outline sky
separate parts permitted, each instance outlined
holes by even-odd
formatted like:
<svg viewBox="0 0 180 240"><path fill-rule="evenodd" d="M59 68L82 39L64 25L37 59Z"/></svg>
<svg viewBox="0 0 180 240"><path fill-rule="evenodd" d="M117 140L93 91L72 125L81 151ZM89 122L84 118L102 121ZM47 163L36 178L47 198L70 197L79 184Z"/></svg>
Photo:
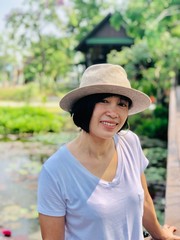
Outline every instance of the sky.
<svg viewBox="0 0 180 240"><path fill-rule="evenodd" d="M4 27L5 21L5 19L6 15L10 13L11 11L12 10L18 8L20 8L24 5L22 4L24 0L0 0L0 31L2 31Z"/></svg>

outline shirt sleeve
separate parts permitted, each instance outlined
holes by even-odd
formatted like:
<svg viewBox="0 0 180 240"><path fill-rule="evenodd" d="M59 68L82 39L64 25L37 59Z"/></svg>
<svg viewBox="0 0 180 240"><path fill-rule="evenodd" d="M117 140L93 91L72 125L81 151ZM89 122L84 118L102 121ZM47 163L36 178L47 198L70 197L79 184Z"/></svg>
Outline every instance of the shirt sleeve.
<svg viewBox="0 0 180 240"><path fill-rule="evenodd" d="M38 185L38 197L37 204L38 212L45 215L52 216L63 216L65 215L66 209L65 200L63 199L63 195L61 189L55 176L49 172L48 171L45 166L43 166L39 176Z"/></svg>

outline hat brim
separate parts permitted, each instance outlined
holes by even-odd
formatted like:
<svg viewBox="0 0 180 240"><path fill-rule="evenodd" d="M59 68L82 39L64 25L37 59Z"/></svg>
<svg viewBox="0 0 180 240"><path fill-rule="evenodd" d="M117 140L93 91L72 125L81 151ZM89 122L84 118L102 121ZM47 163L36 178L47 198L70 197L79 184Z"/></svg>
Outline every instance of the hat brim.
<svg viewBox="0 0 180 240"><path fill-rule="evenodd" d="M62 109L68 112L71 112L72 107L75 102L83 97L94 94L103 93L109 93L121 95L125 96L131 99L132 103L132 104L128 112L128 115L132 115L143 111L149 107L151 103L150 99L147 95L140 91L130 88L112 85L94 85L92 86L82 87L71 91L64 96L60 101L59 104Z"/></svg>

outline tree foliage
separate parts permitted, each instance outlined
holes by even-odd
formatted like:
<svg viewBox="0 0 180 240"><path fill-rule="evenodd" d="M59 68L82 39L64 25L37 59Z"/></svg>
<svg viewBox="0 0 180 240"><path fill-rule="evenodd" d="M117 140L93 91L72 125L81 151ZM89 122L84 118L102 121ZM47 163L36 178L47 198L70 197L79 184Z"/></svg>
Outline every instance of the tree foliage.
<svg viewBox="0 0 180 240"><path fill-rule="evenodd" d="M7 44L11 44L17 48L11 52L18 51L23 60L25 81L39 81L40 85L44 81L53 82L63 77L70 71L72 66L79 61L79 57L74 51L75 46L111 11L113 14L111 21L112 26L117 30L123 25L126 29L129 36L135 39L135 44L130 48L125 48L120 52L112 51L108 58L109 63L110 62L124 65L129 75L132 80L132 84L139 89L155 96L159 102L163 102L166 90L170 85L171 79L175 78L178 74L180 61L179 57L180 47L179 39L180 33L179 20L178 16L180 8L177 0L156 1L148 0L130 1L100 0L78 0L68 1L68 4L61 5L57 5L58 0L26 0L22 9L16 9L10 13L7 19L7 27L8 37Z"/></svg>
<svg viewBox="0 0 180 240"><path fill-rule="evenodd" d="M65 4L57 5L57 0L38 0L40 1L32 0L26 0L24 3L24 8L20 9L16 9L10 13L7 19L7 27L9 36L8 37L11 41L16 42L16 46L20 46L19 50L23 48L21 54L23 57L25 82L37 80L41 86L43 82L56 81L60 76L60 78L64 77L66 73L70 71L75 61L74 58L74 49L80 39L82 39L102 18L102 14L103 9L107 9L108 5L104 3L106 1L100 0L96 1L92 0L87 1L77 0L72 1L68 6Z"/></svg>
<svg viewBox="0 0 180 240"><path fill-rule="evenodd" d="M24 8L20 10L15 10L11 12L7 20L7 25L9 37L12 41L16 42L16 45L21 47L21 54L23 58L25 82L34 81L34 80L39 81L40 85L42 85L43 80L48 78L48 81L52 80L56 81L58 77L62 77L67 72L68 72L73 62L73 39L66 32L64 28L64 24L63 13L62 9L57 5L55 0L49 0L45 2L44 0L37 1L33 0L26 0Z"/></svg>
<svg viewBox="0 0 180 240"><path fill-rule="evenodd" d="M73 0L72 3L72 8L67 9L68 21L67 28L71 33L75 35L75 38L79 41L83 39L86 35L88 33L101 21L104 16L104 12L106 12L109 7L107 3L107 1L101 0Z"/></svg>
<svg viewBox="0 0 180 240"><path fill-rule="evenodd" d="M58 39L54 37L48 36L44 36L41 40L40 42L35 42L31 44L31 55L26 57L26 61L24 65L24 71L25 79L27 82L32 81L35 79L42 81L43 78L48 78L48 81L53 80L51 81L55 81L57 80L59 76L64 76L66 73L70 68L72 64L72 53L69 48L69 39L65 38L61 39Z"/></svg>
<svg viewBox="0 0 180 240"><path fill-rule="evenodd" d="M141 0L137 2L130 1L128 9L123 15L117 10L111 20L116 28L124 24L127 30L129 35L135 39L135 44L130 48L125 48L120 52L113 51L109 56L108 61L124 65L129 74L130 78L134 80L133 83L137 88L155 96L159 103L164 103L165 99L166 91L169 87L172 81L178 74L180 67L180 55L179 57L180 48L179 35L180 37L179 17L180 7L176 0L161 1L151 1Z"/></svg>

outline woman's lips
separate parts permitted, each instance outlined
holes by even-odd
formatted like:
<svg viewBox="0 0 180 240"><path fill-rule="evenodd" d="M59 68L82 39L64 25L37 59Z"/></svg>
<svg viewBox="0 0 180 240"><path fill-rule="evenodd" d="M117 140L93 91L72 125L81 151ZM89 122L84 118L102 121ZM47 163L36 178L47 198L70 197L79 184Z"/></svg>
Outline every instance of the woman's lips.
<svg viewBox="0 0 180 240"><path fill-rule="evenodd" d="M114 123L106 121L101 121L102 124L107 126L110 127L114 127L118 125L118 123Z"/></svg>

